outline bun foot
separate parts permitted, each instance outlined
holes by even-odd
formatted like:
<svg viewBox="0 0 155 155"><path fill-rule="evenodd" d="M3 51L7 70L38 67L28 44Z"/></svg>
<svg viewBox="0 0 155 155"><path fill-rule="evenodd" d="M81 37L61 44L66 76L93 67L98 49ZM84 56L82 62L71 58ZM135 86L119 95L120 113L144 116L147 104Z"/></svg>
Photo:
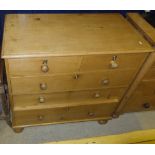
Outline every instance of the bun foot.
<svg viewBox="0 0 155 155"><path fill-rule="evenodd" d="M16 133L20 133L25 129L23 128L13 128L14 132Z"/></svg>
<svg viewBox="0 0 155 155"><path fill-rule="evenodd" d="M109 121L107 120L98 120L98 123L101 125L105 124Z"/></svg>
<svg viewBox="0 0 155 155"><path fill-rule="evenodd" d="M113 114L112 117L114 118L118 118L120 116L117 114Z"/></svg>

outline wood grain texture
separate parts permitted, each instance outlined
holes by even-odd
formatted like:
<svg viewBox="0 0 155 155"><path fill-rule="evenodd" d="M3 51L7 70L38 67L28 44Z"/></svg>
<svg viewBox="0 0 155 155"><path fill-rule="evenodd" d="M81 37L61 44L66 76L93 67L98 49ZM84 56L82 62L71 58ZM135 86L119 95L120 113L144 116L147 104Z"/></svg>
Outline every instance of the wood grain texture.
<svg viewBox="0 0 155 155"><path fill-rule="evenodd" d="M9 75L12 76L36 75L44 75L68 73L73 73L81 71L83 72L101 70L106 70L113 69L111 66L111 61L113 60L113 56L116 56L116 61L115 61L118 65L118 67L114 69L137 69L143 62L147 56L147 53L143 53L139 54L135 53L137 54L121 54L111 55L113 54L105 55L98 55L72 56L52 57L32 58L28 58L12 59L8 59L9 67ZM46 65L48 66L48 71L44 73L41 69L42 66L44 61L47 61ZM132 59L132 64L131 62Z"/></svg>
<svg viewBox="0 0 155 155"><path fill-rule="evenodd" d="M155 98L154 93L151 97L151 95L147 96L143 96L143 93L138 91L135 91L133 95L130 98L127 104L123 109L123 113L130 112L137 112L148 111L155 110Z"/></svg>
<svg viewBox="0 0 155 155"><path fill-rule="evenodd" d="M148 71L145 75L143 79L144 80L150 80L155 79L155 68L153 67L148 70Z"/></svg>
<svg viewBox="0 0 155 155"><path fill-rule="evenodd" d="M14 106L14 110L22 110L39 109L51 107L55 108L58 107L62 107L72 105L85 104L89 103L90 104L95 102L106 101L114 99L120 100L124 93L126 88L114 88L112 89L106 89L83 91L67 92L57 93L47 94L29 95L15 95L13 96ZM40 103L39 98L40 100L40 97L44 98L44 102Z"/></svg>
<svg viewBox="0 0 155 155"><path fill-rule="evenodd" d="M121 113L130 112L141 111L154 110L155 108L155 103L154 105L155 100L154 95L155 91L154 86L155 88L155 71L154 67L155 61L155 55L153 52L149 57L133 83L123 100L122 100L120 105L124 106L123 105L123 101L125 105L125 101L126 99L126 104L124 107L124 108L120 106L119 107L117 110L118 111L122 109L124 111ZM129 21L133 24L142 35L147 39L149 43L153 46L155 45L155 29L140 16L139 14L135 13L129 13L127 16ZM146 105L146 106L144 105L145 103Z"/></svg>
<svg viewBox="0 0 155 155"><path fill-rule="evenodd" d="M155 58L155 53L151 53L144 64L143 64L136 77L133 81L131 85L129 87L126 93L122 99L119 106L118 107L115 112L116 115L120 114L124 107L128 102L128 101L138 86L141 82L144 77L149 69L151 68L154 62Z"/></svg>
<svg viewBox="0 0 155 155"><path fill-rule="evenodd" d="M145 80L142 80L134 92L129 99L127 103L124 107L123 109L123 113L127 112L131 112L144 111L155 110L155 79L147 80L143 79ZM145 105L146 103L146 107Z"/></svg>
<svg viewBox="0 0 155 155"><path fill-rule="evenodd" d="M151 44L152 45L154 46L155 44L155 28L146 21L140 14L136 13L128 13L127 16L130 22L145 36L143 37L146 37L147 41L148 39Z"/></svg>
<svg viewBox="0 0 155 155"><path fill-rule="evenodd" d="M119 14L32 14L19 14L17 15L7 15L5 21L4 37L3 42L2 56L5 60L7 67L7 75L9 86L9 94L11 99L11 103L13 115L13 128L17 130L27 126L42 125L59 123L94 120L102 120L106 121L111 119L116 109L120 110L125 103L122 97L130 97L144 75L153 62L154 55L149 53L155 51L148 42L124 17ZM150 73L149 78L155 74ZM141 67L146 62L143 68Z"/></svg>
<svg viewBox="0 0 155 155"><path fill-rule="evenodd" d="M11 77L12 94L16 95L19 94L27 94L48 93L58 92L71 91L83 90L96 89L106 88L119 87L127 87L129 84L133 79L136 73L136 70L132 69L130 70L117 70L101 71L91 72L77 73L78 76L79 74L79 78L77 79L74 78L75 74L64 74L49 76L33 76L15 77ZM46 85L46 89L42 90L40 87L41 83ZM107 81L106 85L103 81ZM122 77L123 74L123 79Z"/></svg>
<svg viewBox="0 0 155 155"><path fill-rule="evenodd" d="M141 92L143 96L149 96L150 94L152 97L155 93L155 80L154 79L152 80L142 80L136 89L136 90Z"/></svg>
<svg viewBox="0 0 155 155"><path fill-rule="evenodd" d="M20 110L14 111L15 120L14 121L13 126L18 126L31 125L48 123L59 122L72 121L88 119L99 119L109 117L111 116L118 103L118 100L116 99L112 99L114 100L108 100L97 102L92 104L86 103L88 104L78 105L71 105L68 107L50 108L38 109L32 110L34 109L28 110Z"/></svg>
<svg viewBox="0 0 155 155"><path fill-rule="evenodd" d="M3 43L2 50L2 58L29 57L51 56L70 55L108 54L115 53L128 53L151 52L152 49L145 39L128 23L124 17L119 14L17 14L7 15L5 19L5 23Z"/></svg>
<svg viewBox="0 0 155 155"><path fill-rule="evenodd" d="M40 123L31 124L23 125L25 124L19 125L15 125L11 127L14 129L18 129L19 127L19 130L26 127L39 126L52 125L57 124L72 123L81 122L92 121L96 121L103 120L108 121L112 119L112 116L107 116L109 117L104 117L96 118L98 117L94 118L96 117L92 118L79 119L75 120L70 120L56 121L58 122L53 121L52 123L52 121L49 123L47 123L43 122L45 123L41 123L39 122Z"/></svg>
<svg viewBox="0 0 155 155"><path fill-rule="evenodd" d="M9 72L10 76L16 76L33 75L46 75L64 73L74 73L79 71L82 59L82 57L80 56L68 56L64 57L50 57L34 58L30 58L12 59L8 59L9 65ZM45 64L48 66L48 70L47 72L43 72L41 67L44 65L44 61L48 62Z"/></svg>

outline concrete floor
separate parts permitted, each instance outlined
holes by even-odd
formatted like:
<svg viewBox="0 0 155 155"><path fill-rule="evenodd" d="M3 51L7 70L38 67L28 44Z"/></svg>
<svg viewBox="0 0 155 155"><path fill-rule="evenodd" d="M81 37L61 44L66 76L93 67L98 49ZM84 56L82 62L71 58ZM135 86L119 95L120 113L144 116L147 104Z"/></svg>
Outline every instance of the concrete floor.
<svg viewBox="0 0 155 155"><path fill-rule="evenodd" d="M132 113L123 115L116 119L114 119L110 121L105 125L100 125L96 122L88 122L72 123L62 124L43 126L31 127L25 128L23 132L19 134L13 132L13 130L7 125L5 121L0 121L0 143L43 143L55 141L74 139L90 137L95 136L99 136L115 134L137 130L150 129L155 128L155 113L153 110L152 112L148 112Z"/></svg>

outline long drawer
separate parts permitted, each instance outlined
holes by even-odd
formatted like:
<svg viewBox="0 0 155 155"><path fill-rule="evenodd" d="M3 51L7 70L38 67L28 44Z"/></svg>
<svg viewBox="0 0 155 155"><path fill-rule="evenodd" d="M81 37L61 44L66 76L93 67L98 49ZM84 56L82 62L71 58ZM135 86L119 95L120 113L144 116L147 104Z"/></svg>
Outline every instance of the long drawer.
<svg viewBox="0 0 155 155"><path fill-rule="evenodd" d="M128 86L128 85L134 76L136 72L136 70L113 70L113 71L93 72L82 73L70 74L66 74L50 76L41 76L37 77L33 76L19 77L12 77L11 80L12 90L12 94L26 94L45 93L60 92L78 90L97 89L115 87L124 87Z"/></svg>
<svg viewBox="0 0 155 155"><path fill-rule="evenodd" d="M111 102L103 103L102 102L100 103L83 105L67 107L52 108L44 109L28 110L18 111L14 111L13 118L14 116L13 122L13 126L19 126L39 124L48 123L53 123L69 121L74 121L78 120L78 121L87 119L86 120L91 119L89 120L105 118L110 117L117 106L118 102L117 100L111 100Z"/></svg>
<svg viewBox="0 0 155 155"><path fill-rule="evenodd" d="M143 53L139 54L121 54L111 55L113 54L105 55L97 55L77 56L64 56L56 57L36 58L32 58L12 59L8 59L9 70L9 74L12 76L29 75L43 74L44 75L49 74L68 73L72 73L76 72L81 71L81 72L86 71L103 70L108 69L134 69L140 66L141 64L145 59L147 55L147 53Z"/></svg>
<svg viewBox="0 0 155 155"><path fill-rule="evenodd" d="M112 89L107 89L83 91L69 92L56 93L48 94L29 95L14 95L13 98L14 108L15 110L24 109L38 109L50 107L60 107L73 105L83 103L91 103L107 99L115 99L120 100L124 93L126 88L114 88Z"/></svg>

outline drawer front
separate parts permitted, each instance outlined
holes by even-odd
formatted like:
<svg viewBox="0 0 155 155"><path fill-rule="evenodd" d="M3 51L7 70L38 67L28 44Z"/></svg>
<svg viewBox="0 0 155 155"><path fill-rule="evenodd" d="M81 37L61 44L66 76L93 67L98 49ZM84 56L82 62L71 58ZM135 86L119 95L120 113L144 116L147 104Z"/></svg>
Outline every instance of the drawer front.
<svg viewBox="0 0 155 155"><path fill-rule="evenodd" d="M153 68L149 69L149 70L145 75L143 79L144 80L149 80L154 79L155 81L155 68Z"/></svg>
<svg viewBox="0 0 155 155"><path fill-rule="evenodd" d="M48 76L30 77L12 78L11 77L12 93L15 94L30 94L43 93L60 92L73 90L74 86L75 88L76 80L74 80L73 75L69 75L71 74L67 75L53 76Z"/></svg>
<svg viewBox="0 0 155 155"><path fill-rule="evenodd" d="M91 100L104 99L113 99L115 98L119 100L121 99L126 90L126 88L124 87L122 88L110 88L100 89L85 91L75 91L70 93L70 99L74 101L74 100L79 102L80 101L87 101L87 102Z"/></svg>
<svg viewBox="0 0 155 155"><path fill-rule="evenodd" d="M45 93L60 92L78 90L97 89L115 87L126 87L135 75L135 70L115 70L115 71L95 72L84 73L72 74L60 75L50 76L30 77L17 77L11 78L12 92L14 94L26 94Z"/></svg>
<svg viewBox="0 0 155 155"><path fill-rule="evenodd" d="M12 76L29 75L41 74L45 75L50 74L69 73L73 73L79 71L80 66L82 57L80 56L73 56L63 57L59 56L61 57L56 57L38 58L33 58L27 59L29 58L17 59L10 59L8 60L9 68L9 74Z"/></svg>
<svg viewBox="0 0 155 155"><path fill-rule="evenodd" d="M152 66L153 69L155 66L155 61Z"/></svg>
<svg viewBox="0 0 155 155"><path fill-rule="evenodd" d="M108 71L98 72L89 72L79 75L79 80L78 78L77 83L75 89L79 90L82 89L90 88L91 89L96 88L100 88L117 87L126 87L130 83L136 72L136 70L106 70Z"/></svg>
<svg viewBox="0 0 155 155"><path fill-rule="evenodd" d="M53 123L69 121L73 121L78 120L78 121L86 119L86 120L91 119L108 117L112 117L111 116L116 107L118 103L119 102L113 101L115 102L107 103L103 103L91 105L83 105L66 108L56 108L44 109L30 110L18 111L14 111L14 117L13 126L40 124L47 123Z"/></svg>
<svg viewBox="0 0 155 155"><path fill-rule="evenodd" d="M144 61L147 55L146 53L141 53L143 54L123 54L109 55L105 55L87 56L83 56L82 62L81 64L80 71L87 71L96 70L101 69L99 70L108 69L134 69L140 66Z"/></svg>
<svg viewBox="0 0 155 155"><path fill-rule="evenodd" d="M142 93L138 92L135 92L134 94L130 99L126 105L123 110L123 113L128 112L133 112L144 111L155 110L155 96L143 96Z"/></svg>
<svg viewBox="0 0 155 155"><path fill-rule="evenodd" d="M146 53L141 53L143 54L131 54L103 55L99 55L79 56L69 56L57 57L39 58L11 59L8 60L9 68L9 73L11 76L30 75L40 74L42 75L51 74L68 73L72 73L80 71L92 71L96 70L115 69L134 69L138 67L145 59L147 55Z"/></svg>
<svg viewBox="0 0 155 155"><path fill-rule="evenodd" d="M136 90L142 94L144 96L150 96L155 95L155 80L151 80L149 81L142 81L139 85Z"/></svg>
<svg viewBox="0 0 155 155"><path fill-rule="evenodd" d="M154 110L155 108L155 80L146 80L145 82L145 80L141 82L134 93L131 97L126 105L123 110L123 112L128 112L141 111Z"/></svg>
<svg viewBox="0 0 155 155"><path fill-rule="evenodd" d="M14 95L13 97L14 107L16 110L23 109L32 109L50 107L59 107L71 105L76 105L74 104L80 103L95 102L102 99L116 99L120 100L124 93L126 88L115 88L113 89L94 90L86 91L69 92L59 93L46 94L30 95Z"/></svg>
<svg viewBox="0 0 155 155"><path fill-rule="evenodd" d="M63 117L67 115L66 114L68 111L68 107L63 107L65 108L58 108L44 109L32 110L16 111L13 112L13 126L24 125L28 125L39 124L46 123L59 122L63 121Z"/></svg>
<svg viewBox="0 0 155 155"><path fill-rule="evenodd" d="M77 106L69 107L68 118L70 120L77 120L90 119L111 117L118 104L117 102L112 102L114 103L110 102L112 103L103 103L92 105L81 105Z"/></svg>

